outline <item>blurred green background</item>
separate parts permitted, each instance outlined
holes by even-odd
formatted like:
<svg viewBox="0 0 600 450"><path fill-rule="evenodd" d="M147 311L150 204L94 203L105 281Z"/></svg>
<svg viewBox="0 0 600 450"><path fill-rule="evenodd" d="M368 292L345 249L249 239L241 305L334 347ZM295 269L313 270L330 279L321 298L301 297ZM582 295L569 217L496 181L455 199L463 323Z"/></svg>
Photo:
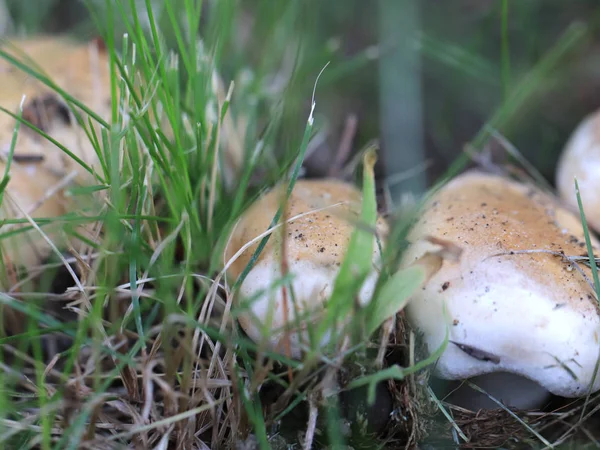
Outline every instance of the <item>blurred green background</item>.
<svg viewBox="0 0 600 450"><path fill-rule="evenodd" d="M425 178L419 182L429 185L442 173L493 114L501 108L515 86L528 75L540 60L558 46L568 27L581 27L585 34L544 77L533 78L531 92L523 106L515 111L500 130L551 182L558 155L573 129L584 116L600 106L600 37L598 33L600 6L597 0L518 0L455 0L442 2L431 0L332 0L326 1L222 0L236 5L237 16L218 34L226 48L219 66L226 82L248 67L260 73L260 66L297 68L286 93L286 103L280 142L282 146L298 140L309 110L312 85L319 70L330 61L317 90L317 117L327 128L307 164L308 175L319 176L326 173L327 162L338 149L348 115L356 116L357 128L352 148L355 152L372 139L381 139L384 151L381 167L391 173L406 170L423 156L431 162ZM37 33L72 33L86 40L95 34L84 2L73 0L5 0L12 24L4 32L13 35ZM303 47L295 66L283 59L295 56L286 45L293 39ZM283 37L277 34L277 23L292 24ZM218 2L206 1L205 13L208 18ZM208 26L198 31L207 37L212 32ZM268 59L276 60L271 65L263 64Z"/></svg>

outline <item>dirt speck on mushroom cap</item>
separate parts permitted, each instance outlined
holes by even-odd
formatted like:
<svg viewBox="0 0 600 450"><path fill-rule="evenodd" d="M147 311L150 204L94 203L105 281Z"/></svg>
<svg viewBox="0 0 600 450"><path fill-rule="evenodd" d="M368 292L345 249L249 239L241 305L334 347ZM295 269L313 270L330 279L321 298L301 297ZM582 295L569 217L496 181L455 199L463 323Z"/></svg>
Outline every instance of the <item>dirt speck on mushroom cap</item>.
<svg viewBox="0 0 600 450"><path fill-rule="evenodd" d="M435 246L422 238L429 235L450 241L462 247L463 253L459 262L445 261L443 266L423 290L412 298L407 308L408 318L423 331L430 351L435 351L444 340L445 330L442 305L446 307L451 342L436 366L437 373L444 378L459 379L500 370L512 372L534 379L558 395L575 396L584 392L592 377L596 359L600 326L598 304L593 290L584 277L559 255L521 252L549 251L573 256L586 254L581 223L569 212L560 208L554 200L533 186L519 183L497 176L473 171L458 177L446 185L427 205L420 220L412 230L408 240L413 243L404 256L405 264L410 263ZM580 269L591 279L591 270L581 263ZM492 359L478 359L474 354L494 355ZM474 350L466 353L460 346ZM594 385L600 389L600 380Z"/></svg>

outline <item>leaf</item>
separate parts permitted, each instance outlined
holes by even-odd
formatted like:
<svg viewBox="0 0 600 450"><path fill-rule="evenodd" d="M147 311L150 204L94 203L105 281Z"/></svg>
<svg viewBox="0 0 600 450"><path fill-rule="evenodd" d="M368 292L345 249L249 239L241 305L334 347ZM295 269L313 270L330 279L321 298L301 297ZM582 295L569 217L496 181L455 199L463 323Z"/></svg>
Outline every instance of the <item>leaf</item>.
<svg viewBox="0 0 600 450"><path fill-rule="evenodd" d="M427 280L427 273L425 268L420 265L413 265L394 274L381 289L372 312L369 318L367 329L367 335L369 336L386 320L402 310L414 292L422 286Z"/></svg>
<svg viewBox="0 0 600 450"><path fill-rule="evenodd" d="M591 240L588 225L581 198L579 185L577 179L574 179L575 187L575 191L578 203L579 210L585 238L586 246L588 253L589 261L594 283L594 290L596 294L597 300L600 300L600 281L598 271L598 267L596 263L596 258L594 254L594 249ZM591 394L592 394L596 379L600 369L600 353L597 359L593 373L592 380L585 398L585 402L581 412L580 418L583 418L589 402Z"/></svg>
<svg viewBox="0 0 600 450"><path fill-rule="evenodd" d="M413 293L422 287L439 271L442 266L444 259L449 259L456 260L460 255L460 249L440 241L439 244L444 246L441 250L434 252L427 252L416 261L407 267L399 270L388 280L372 303L371 311L369 315L370 319L368 325L367 332L369 336L386 320L402 310L410 299Z"/></svg>
<svg viewBox="0 0 600 450"><path fill-rule="evenodd" d="M390 379L403 380L408 373L407 369L404 369L397 365L392 366L369 375L364 376L355 380L348 385L348 388L356 388L364 385L368 385L368 396L367 400L369 405L373 404L375 400L376 386L381 382Z"/></svg>
<svg viewBox="0 0 600 450"><path fill-rule="evenodd" d="M69 195L74 196L84 196L89 195L95 192L108 190L110 186L106 185L94 185L90 186L77 186L71 187L66 191Z"/></svg>
<svg viewBox="0 0 600 450"><path fill-rule="evenodd" d="M371 258L365 258L364 255L371 255L373 251L373 247L375 243L373 233L368 229L375 229L377 217L377 206L375 193L374 166L376 162L375 148L370 148L364 156L363 185L362 191L363 197L361 214L360 218L361 224L367 227L356 227L351 237L348 249L340 270L340 275L336 281L336 286L338 281L352 285L358 282L362 283L370 271L372 263Z"/></svg>
<svg viewBox="0 0 600 450"><path fill-rule="evenodd" d="M377 206L375 192L374 167L377 158L375 148L370 148L365 154L363 161L363 196L360 220L361 226L356 227L351 236L347 251L334 284L334 288L329 301L326 320L322 321L318 335L323 336L333 322L346 317L353 306L353 301L372 268L372 255L375 242L372 230L376 228L377 214Z"/></svg>

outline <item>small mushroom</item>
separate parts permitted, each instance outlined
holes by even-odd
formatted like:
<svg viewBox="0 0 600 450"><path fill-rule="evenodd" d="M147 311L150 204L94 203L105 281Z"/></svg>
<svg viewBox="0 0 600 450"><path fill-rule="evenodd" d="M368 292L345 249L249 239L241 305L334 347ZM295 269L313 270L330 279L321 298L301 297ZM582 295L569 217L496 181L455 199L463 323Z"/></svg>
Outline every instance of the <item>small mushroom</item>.
<svg viewBox="0 0 600 450"><path fill-rule="evenodd" d="M587 222L596 232L600 232L600 109L584 118L571 135L559 158L556 171L556 185L560 196L566 204L574 211L578 211L578 204L575 189L574 178L577 178L578 184Z"/></svg>
<svg viewBox="0 0 600 450"><path fill-rule="evenodd" d="M435 238L452 242L463 249L459 261L445 260L441 268L422 289L412 296L406 308L408 321L420 332L429 352L434 353L443 343L448 329L449 341L445 350L435 365L434 375L445 380L462 380L490 375L486 387L491 395L514 407L539 407L550 394L567 397L585 396L590 388L599 351L600 320L598 302L591 284L591 271L580 259L578 265L566 257L587 255L581 222L574 215L560 207L555 199L531 185L473 170L455 178L432 197L408 237L410 245L403 257L402 265L407 265L435 247ZM600 375L591 387L594 392L600 389ZM462 397L456 403L469 404L469 398ZM518 379L519 387L513 385Z"/></svg>
<svg viewBox="0 0 600 450"><path fill-rule="evenodd" d="M248 309L240 313L239 322L249 337L259 343L263 337L261 330L262 325L269 325L268 318L272 313L268 343L271 349L298 358L302 353L302 345L307 345L308 338L306 315L311 314L311 322L324 309L333 289L335 279L343 260L361 208L361 193L353 185L333 179L319 180L298 180L287 203L285 217L289 219L302 214L274 232L255 264L241 285L237 294L239 304L245 299L251 302ZM281 203L283 191L280 185L258 199L242 216L232 231L225 253L226 263L246 244L267 230ZM380 253L374 237L373 255L365 255L373 260L373 270L362 287L358 301L363 306L371 299L377 278ZM238 278L248 264L259 243L255 243L241 254L229 267L228 274L230 284ZM289 272L293 277L291 284L295 301L288 290L284 295L282 287L272 287L282 276L282 250L286 251L285 258ZM386 233L386 223L380 218L377 229L381 238ZM295 328L297 317L301 330Z"/></svg>

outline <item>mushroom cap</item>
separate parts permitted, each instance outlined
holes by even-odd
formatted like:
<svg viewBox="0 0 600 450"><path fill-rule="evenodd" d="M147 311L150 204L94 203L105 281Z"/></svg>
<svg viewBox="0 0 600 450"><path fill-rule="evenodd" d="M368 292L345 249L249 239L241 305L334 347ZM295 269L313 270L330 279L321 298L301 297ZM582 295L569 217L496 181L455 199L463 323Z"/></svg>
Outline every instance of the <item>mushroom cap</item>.
<svg viewBox="0 0 600 450"><path fill-rule="evenodd" d="M76 197L66 198L58 187L63 181L63 177L75 171L75 180L80 183L89 183L94 177L58 147L26 126L20 125L10 169L10 178L0 210L0 216L4 219L24 218L20 208L26 211L32 218L54 218L76 208ZM99 49L96 44L79 44L63 38L45 37L33 39L17 39L0 42L3 50L48 76L60 87L102 116L107 116L110 110L110 98L108 60L106 52ZM0 105L17 114L24 94L23 116L93 168L99 168L98 158L85 132L70 116L70 112L61 97L35 78L2 59L0 63ZM36 229L0 238L4 261L28 269L41 263L51 253L51 247ZM16 120L8 114L0 114L0 151L4 160L11 146ZM45 225L41 228L58 247L64 245L62 225L58 223ZM2 224L0 233L4 234L15 228L29 225ZM89 231L87 224L78 227L78 232L85 235ZM70 237L69 242L77 248L78 240ZM6 165L0 161L0 173L4 173Z"/></svg>
<svg viewBox="0 0 600 450"><path fill-rule="evenodd" d="M584 118L571 135L559 158L556 171L556 186L562 200L574 211L578 211L578 204L575 191L574 178L577 177L581 198L588 223L595 231L600 232L600 109Z"/></svg>
<svg viewBox="0 0 600 450"><path fill-rule="evenodd" d="M282 337L289 338L292 358L301 356L299 333L304 343L307 338L306 332L300 333L293 331L283 332L282 327L295 323L296 313L290 293L285 296L285 304L281 287L260 294L261 290L268 290L276 281L281 279L281 250L284 245L289 272L294 275L292 285L300 318L323 309L332 292L335 280L354 229L354 221L359 219L362 197L360 191L350 184L338 180L327 179L323 180L297 180L284 213L287 219L303 213L310 213L287 223L286 227L275 230L254 266L240 287L238 295L241 299L259 297L250 304L250 312L239 315L239 324L253 340L259 341L263 336L255 317L265 324L268 312L273 313L270 329L275 330L270 340L271 347L277 350L285 350ZM267 230L280 205L285 186L278 186L261 197L242 215L232 232L225 253L225 261L229 260L247 243ZM376 284L380 254L374 238L372 259L373 270L363 285L360 294L359 303L364 304L370 300ZM254 243L228 268L228 276L235 280L240 276L258 245ZM380 217L377 228L380 237L387 232L387 224ZM341 202L345 203L315 212L310 211L334 205ZM309 327L304 320L301 328ZM281 242L285 229L285 242Z"/></svg>
<svg viewBox="0 0 600 450"><path fill-rule="evenodd" d="M99 46L97 42L82 43L63 37L47 36L32 38L17 38L1 41L0 46L2 50L28 65L33 62L35 69L42 72L60 87L96 111L103 110L110 111L110 78L108 56L107 52ZM32 76L24 72L3 58L0 63L3 85L2 92L3 100L10 104L19 104L24 93L29 98L53 91L43 83Z"/></svg>
<svg viewBox="0 0 600 450"><path fill-rule="evenodd" d="M61 88L103 117L108 117L111 103L110 80L108 54L95 43L82 44L60 37L44 37L32 39L16 39L0 43L3 50L46 75ZM59 142L87 164L97 169L99 165L98 158L85 132L70 115L69 108L60 96L40 81L3 59L0 63L0 81L2 85L0 92L0 105L18 114L22 98L26 96L23 113L24 117ZM62 177L73 169L78 173L77 181L81 182L93 180L92 175L56 146L26 126L21 125L15 150L15 156L44 157L44 167ZM15 119L7 114L0 114L0 140L4 154L9 149L15 125Z"/></svg>
<svg viewBox="0 0 600 450"><path fill-rule="evenodd" d="M580 272L562 257L546 253L510 253L521 251L544 251L563 252L568 256L587 255L582 226L573 214L559 207L554 199L533 186L519 183L502 177L473 171L457 177L436 193L426 206L422 216L408 235L411 245L403 256L403 264L408 264L437 247L424 237L431 236L457 244L464 250L458 262L446 261L425 287L411 298L406 308L408 320L421 331L429 351L433 352L443 344L448 324L450 342L435 366L435 375L445 379L463 379L498 371L517 374L535 381L556 395L575 397L587 393L599 353L600 324L598 302L592 288ZM591 271L583 264L578 265L591 281ZM596 377L593 389L600 389L600 377Z"/></svg>

